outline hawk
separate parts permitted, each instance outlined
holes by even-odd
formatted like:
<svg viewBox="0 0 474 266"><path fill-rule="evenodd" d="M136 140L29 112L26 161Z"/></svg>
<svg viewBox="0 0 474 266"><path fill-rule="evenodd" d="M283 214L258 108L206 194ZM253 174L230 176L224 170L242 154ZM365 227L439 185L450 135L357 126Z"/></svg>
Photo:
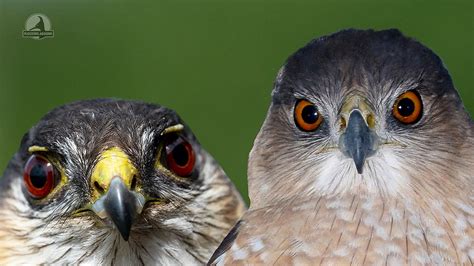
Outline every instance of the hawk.
<svg viewBox="0 0 474 266"><path fill-rule="evenodd" d="M205 263L228 231L242 214L244 207L242 199L218 163L200 145L191 131L174 111L157 105L122 100L102 99L75 102L55 109L49 113L23 137L20 148L8 165L0 184L0 264L89 264L98 265L109 264L130 265L147 264L174 265L178 264L193 265Z"/></svg>
<svg viewBox="0 0 474 266"><path fill-rule="evenodd" d="M278 73L272 94L272 102L249 157L248 179L251 205L249 210L231 231L211 259L210 263L217 264L313 265L318 264L337 265L457 264L470 265L474 263L474 124L464 107L448 72L438 56L432 51L415 40L405 37L396 29L378 31L370 30L346 30L313 40L290 57Z"/></svg>

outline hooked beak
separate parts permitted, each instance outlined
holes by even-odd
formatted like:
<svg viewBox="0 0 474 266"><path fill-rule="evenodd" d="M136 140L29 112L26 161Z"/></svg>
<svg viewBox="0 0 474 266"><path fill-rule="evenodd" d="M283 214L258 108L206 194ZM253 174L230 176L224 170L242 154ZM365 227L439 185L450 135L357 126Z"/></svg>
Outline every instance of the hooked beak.
<svg viewBox="0 0 474 266"><path fill-rule="evenodd" d="M92 205L92 209L100 218L104 219L109 218L120 233L123 239L127 241L130 235L132 225L137 215L141 213L145 200L142 194L135 191L136 187L136 176L137 170L132 164L126 154L118 148L112 148L101 153L101 157L94 169L91 178L93 196L96 200Z"/></svg>
<svg viewBox="0 0 474 266"><path fill-rule="evenodd" d="M347 156L353 159L358 173L362 174L366 159L375 153L377 144L377 137L375 133L369 126L373 128L374 121L367 121L369 117L373 117L373 113L360 96L353 96L342 109L341 119L345 120L344 116L349 116L347 124L343 133L340 138L339 145L342 152Z"/></svg>

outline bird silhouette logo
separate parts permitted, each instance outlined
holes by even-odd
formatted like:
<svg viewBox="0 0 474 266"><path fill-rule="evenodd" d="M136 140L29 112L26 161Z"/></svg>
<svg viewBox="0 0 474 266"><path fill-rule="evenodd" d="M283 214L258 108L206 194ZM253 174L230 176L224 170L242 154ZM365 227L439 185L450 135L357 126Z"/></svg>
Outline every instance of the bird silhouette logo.
<svg viewBox="0 0 474 266"><path fill-rule="evenodd" d="M37 13L29 16L25 23L25 28L23 31L23 38L29 38L39 40L46 38L54 38L54 31L52 30L52 26L51 22L47 16L43 14Z"/></svg>
<svg viewBox="0 0 474 266"><path fill-rule="evenodd" d="M45 31L44 21L43 20L42 16L37 16L39 19L39 21L33 28L29 29L31 31L37 29L39 29L41 31Z"/></svg>

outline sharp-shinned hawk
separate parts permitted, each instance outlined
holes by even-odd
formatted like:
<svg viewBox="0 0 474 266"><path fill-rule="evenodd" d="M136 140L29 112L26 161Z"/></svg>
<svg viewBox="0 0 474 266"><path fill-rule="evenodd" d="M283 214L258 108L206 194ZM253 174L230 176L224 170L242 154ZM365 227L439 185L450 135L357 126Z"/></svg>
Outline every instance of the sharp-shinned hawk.
<svg viewBox="0 0 474 266"><path fill-rule="evenodd" d="M209 263L245 265L264 264L293 265L353 265L447 264L470 265L474 264L474 124L464 106L443 63L435 53L415 40L405 37L397 30L345 30L335 34L315 39L292 55L278 73L272 94L272 102L249 157L248 179L251 204L250 209L225 239Z"/></svg>

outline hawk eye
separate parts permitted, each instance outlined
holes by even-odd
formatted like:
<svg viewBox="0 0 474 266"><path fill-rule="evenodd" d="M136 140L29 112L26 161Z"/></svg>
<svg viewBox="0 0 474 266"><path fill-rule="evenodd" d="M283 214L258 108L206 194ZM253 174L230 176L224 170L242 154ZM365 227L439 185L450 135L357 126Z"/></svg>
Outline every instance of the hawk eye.
<svg viewBox="0 0 474 266"><path fill-rule="evenodd" d="M295 122L299 129L306 131L314 131L319 127L323 120L323 118L315 105L306 100L299 100L296 104L294 111L294 118Z"/></svg>
<svg viewBox="0 0 474 266"><path fill-rule="evenodd" d="M394 104L392 112L394 117L399 121L404 124L413 124L419 121L422 115L423 106L420 95L414 90L410 90L400 95Z"/></svg>
<svg viewBox="0 0 474 266"><path fill-rule="evenodd" d="M24 183L29 193L32 197L36 199L40 199L45 197L51 192L54 187L55 179L55 173L53 165L45 157L38 155L32 155L25 164L23 176L24 178Z"/></svg>
<svg viewBox="0 0 474 266"><path fill-rule="evenodd" d="M190 176L193 172L195 164L195 154L192 146L190 143L180 136L175 136L167 139L165 143L165 147L166 163L169 169L177 175L184 177Z"/></svg>

